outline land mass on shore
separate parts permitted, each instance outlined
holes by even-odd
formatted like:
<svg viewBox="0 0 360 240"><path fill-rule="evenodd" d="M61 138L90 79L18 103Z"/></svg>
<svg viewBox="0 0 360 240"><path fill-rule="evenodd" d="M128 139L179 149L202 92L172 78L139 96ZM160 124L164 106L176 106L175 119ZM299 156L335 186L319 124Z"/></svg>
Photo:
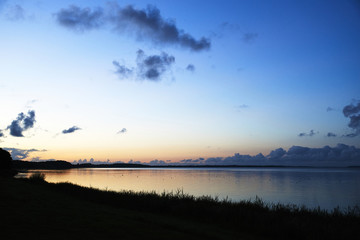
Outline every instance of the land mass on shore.
<svg viewBox="0 0 360 240"><path fill-rule="evenodd" d="M359 209L355 208L344 212L336 209L331 213L318 209L311 210L301 207L277 204L266 204L260 198L253 201L230 202L225 200L221 201L206 196L197 198L180 192L162 194L126 191L122 192L104 191L96 189L78 186L70 183L48 183L40 176L27 179L1 178L0 184L1 190L0 206L2 222L2 233L5 239L20 239L24 238L45 239L189 239L350 239L357 235L360 222Z"/></svg>

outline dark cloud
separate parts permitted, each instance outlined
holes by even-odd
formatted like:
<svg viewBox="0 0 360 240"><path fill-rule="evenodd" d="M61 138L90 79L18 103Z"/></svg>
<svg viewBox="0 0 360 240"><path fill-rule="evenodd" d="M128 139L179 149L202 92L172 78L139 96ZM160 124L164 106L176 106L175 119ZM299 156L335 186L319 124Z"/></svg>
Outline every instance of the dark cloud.
<svg viewBox="0 0 360 240"><path fill-rule="evenodd" d="M360 133L360 101L356 101L355 103L348 105L343 108L343 112L344 116L350 119L350 123L349 121L348 126L349 127L355 132L349 134L343 135L346 137L355 137L359 135Z"/></svg>
<svg viewBox="0 0 360 240"><path fill-rule="evenodd" d="M213 157L205 159L201 158L197 159L185 159L176 163L172 162L167 164L178 165L240 165L252 165L267 166L271 165L276 166L331 166L335 167L356 166L360 166L360 149L353 146L349 146L344 144L339 144L334 147L325 146L322 148L313 148L298 146L293 146L287 151L281 148L276 149L270 152L270 154L266 156L260 153L254 156L236 153L232 156L226 157ZM156 165L156 161L151 163L152 164ZM164 164L158 160L157 160L160 164Z"/></svg>
<svg viewBox="0 0 360 240"><path fill-rule="evenodd" d="M160 55L156 55L146 56L143 50L142 51L141 49L137 51L137 69L139 77L143 79L154 81L158 81L160 80L163 73L170 68L173 63L175 62L175 57L171 56L164 52Z"/></svg>
<svg viewBox="0 0 360 240"><path fill-rule="evenodd" d="M326 136L329 137L335 137L338 135L334 134L336 133L328 132Z"/></svg>
<svg viewBox="0 0 360 240"><path fill-rule="evenodd" d="M356 137L359 135L356 133L349 133L351 134L347 134L343 135L343 137L347 137L352 138Z"/></svg>
<svg viewBox="0 0 360 240"><path fill-rule="evenodd" d="M192 36L177 27L174 21L167 20L162 17L158 8L154 6L149 6L145 9L141 10L136 9L131 5L121 8L115 2L111 7L110 11L105 12L102 8L97 8L94 10L87 8L80 8L76 6L71 6L66 9L62 9L57 13L55 15L59 24L63 26L77 31L92 30L103 26L107 23L115 29L115 31L121 34L126 33L135 34L139 40L145 40L145 39L157 44L169 44L176 45L195 51L201 51L210 49L211 44L209 39L203 37L197 40Z"/></svg>
<svg viewBox="0 0 360 240"><path fill-rule="evenodd" d="M175 23L172 21L164 19L161 15L159 9L154 6L149 6L143 10L138 10L130 5L123 8L118 7L118 8L113 14L110 19L115 24L116 28L119 32L135 32L139 39L148 39L154 43L179 45L179 46L190 49L194 51L208 50L211 44L209 40L203 37L201 39L197 40L193 37L177 27Z"/></svg>
<svg viewBox="0 0 360 240"><path fill-rule="evenodd" d="M116 68L116 69L115 73L121 78L126 78L133 73L133 70L128 68L124 65L120 65L119 62L115 61L112 62L113 64Z"/></svg>
<svg viewBox="0 0 360 240"><path fill-rule="evenodd" d="M127 129L126 128L122 128L121 130L116 133L119 134L123 134L127 132Z"/></svg>
<svg viewBox="0 0 360 240"><path fill-rule="evenodd" d="M180 161L181 164L197 164L202 163L206 160L203 158L200 158L196 159L192 160L194 159L185 159Z"/></svg>
<svg viewBox="0 0 360 240"><path fill-rule="evenodd" d="M313 130L309 130L311 131L308 133L301 133L297 135L300 137L304 137L308 136L311 137L317 134L318 133Z"/></svg>
<svg viewBox="0 0 360 240"><path fill-rule="evenodd" d="M358 103L348 105L343 108L343 113L345 117L347 117L351 116L355 114L359 114L360 112L360 101L356 102Z"/></svg>
<svg viewBox="0 0 360 240"><path fill-rule="evenodd" d="M17 137L24 137L23 135L23 131L33 127L35 122L36 122L35 117L35 112L34 110L30 110L26 116L22 111L18 116L17 119L12 121L12 123L6 128L10 130L10 135Z"/></svg>
<svg viewBox="0 0 360 240"><path fill-rule="evenodd" d="M3 137L4 135L1 129L0 131L0 137Z"/></svg>
<svg viewBox="0 0 360 240"><path fill-rule="evenodd" d="M153 55L147 56L140 48L137 52L136 64L136 68L129 68L124 65L119 64L119 62L113 60L113 64L116 68L115 72L121 79L129 77L135 71L137 75L141 80L142 79L153 81L159 81L164 73L171 68L171 66L175 61L175 57L171 56L164 52L159 55Z"/></svg>
<svg viewBox="0 0 360 240"><path fill-rule="evenodd" d="M188 64L186 68L186 70L191 71L189 72L194 72L195 70L195 66L192 64Z"/></svg>
<svg viewBox="0 0 360 240"><path fill-rule="evenodd" d="M286 151L282 148L277 148L279 149L272 150L268 156L271 159L277 159L283 157L286 153Z"/></svg>
<svg viewBox="0 0 360 240"><path fill-rule="evenodd" d="M245 33L244 35L243 33L242 41L246 43L252 43L258 38L258 34L256 33Z"/></svg>
<svg viewBox="0 0 360 240"><path fill-rule="evenodd" d="M62 9L57 13L55 15L59 24L65 27L73 30L82 32L82 31L95 29L100 27L105 24L105 19L104 12L102 8L98 8L94 10L87 8L82 9L78 7L73 5L66 9Z"/></svg>
<svg viewBox="0 0 360 240"><path fill-rule="evenodd" d="M62 133L65 134L72 133L78 130L80 130L82 129L76 126L74 126L68 129L63 130Z"/></svg>
<svg viewBox="0 0 360 240"><path fill-rule="evenodd" d="M47 150L30 149L26 149L10 148L2 148L10 152L11 156L14 160L19 160L26 159L31 152L43 152Z"/></svg>

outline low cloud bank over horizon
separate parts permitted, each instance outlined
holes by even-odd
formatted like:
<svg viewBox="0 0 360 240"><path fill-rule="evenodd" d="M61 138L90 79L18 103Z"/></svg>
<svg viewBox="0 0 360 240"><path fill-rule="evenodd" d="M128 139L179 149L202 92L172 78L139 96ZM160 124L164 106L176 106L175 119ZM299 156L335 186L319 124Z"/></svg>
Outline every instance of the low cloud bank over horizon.
<svg viewBox="0 0 360 240"><path fill-rule="evenodd" d="M261 153L252 156L250 155L243 155L239 153L235 153L233 156L223 157L216 157L192 159L184 159L179 161L163 160L156 159L149 162L136 161L132 160L127 162L119 161L113 162L108 159L105 161L97 161L92 158L88 161L87 159L73 161L72 164L81 164L85 163L100 164L127 163L151 165L192 165L196 166L207 165L233 165L244 166L248 165L257 166L303 166L326 167L337 167L360 166L360 148L339 143L335 147L325 146L321 148L314 148L298 146L292 146L287 151L282 148L280 148L273 150L266 156ZM10 151L14 160L25 159L30 152L45 151L47 150L38 150L34 149L26 150L14 148L3 148L6 150ZM39 158L34 157L31 161L39 161Z"/></svg>
<svg viewBox="0 0 360 240"><path fill-rule="evenodd" d="M335 147L325 146L321 148L313 148L298 146L292 146L287 151L282 148L279 148L271 151L269 155L265 156L261 153L253 156L249 155L243 155L239 153L235 153L233 156L223 157L216 157L192 159L186 159L182 160L177 163L158 160L151 161L150 164L158 164L165 165L170 164L193 165L250 165L267 166L271 165L280 166L326 166L337 167L360 166L360 148L339 143Z"/></svg>

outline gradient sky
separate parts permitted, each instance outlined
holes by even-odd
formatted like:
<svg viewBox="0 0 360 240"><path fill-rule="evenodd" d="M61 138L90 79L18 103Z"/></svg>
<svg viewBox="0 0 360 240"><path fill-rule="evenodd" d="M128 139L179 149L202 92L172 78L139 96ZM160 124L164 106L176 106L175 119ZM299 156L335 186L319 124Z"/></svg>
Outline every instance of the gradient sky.
<svg viewBox="0 0 360 240"><path fill-rule="evenodd" d="M316 148L342 143L360 148L359 125L349 127L350 116L344 116L343 109L348 105L356 107L360 98L360 3L354 0L237 1L186 1L31 1L0 0L0 99L1 103L0 132L0 147L31 150L25 159L62 159L68 161L93 158L98 161L127 161L173 160L231 156L235 153L254 155L258 153L269 154L271 150L281 147L287 149L294 145ZM21 136L16 136L15 126L20 126ZM171 35L169 30L178 30L178 36Z"/></svg>

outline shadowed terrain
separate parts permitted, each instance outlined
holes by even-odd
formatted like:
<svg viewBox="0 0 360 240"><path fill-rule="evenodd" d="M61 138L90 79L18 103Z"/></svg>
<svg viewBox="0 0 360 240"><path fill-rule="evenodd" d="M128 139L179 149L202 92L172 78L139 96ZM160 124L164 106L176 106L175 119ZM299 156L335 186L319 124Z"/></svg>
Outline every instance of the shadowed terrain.
<svg viewBox="0 0 360 240"><path fill-rule="evenodd" d="M126 191L122 192L104 191L75 185L68 183L48 183L44 181L44 175L39 174L26 179L1 178L1 191L0 206L2 222L2 232L6 239L17 239L27 237L33 237L39 239L115 239L212 239L351 239L358 234L358 226L360 225L359 208L350 209L345 213L335 209L331 214L321 210L311 210L294 206L288 206L277 204L267 204L260 200L233 203L226 200L222 201L209 197L196 197L180 192L162 194Z"/></svg>

